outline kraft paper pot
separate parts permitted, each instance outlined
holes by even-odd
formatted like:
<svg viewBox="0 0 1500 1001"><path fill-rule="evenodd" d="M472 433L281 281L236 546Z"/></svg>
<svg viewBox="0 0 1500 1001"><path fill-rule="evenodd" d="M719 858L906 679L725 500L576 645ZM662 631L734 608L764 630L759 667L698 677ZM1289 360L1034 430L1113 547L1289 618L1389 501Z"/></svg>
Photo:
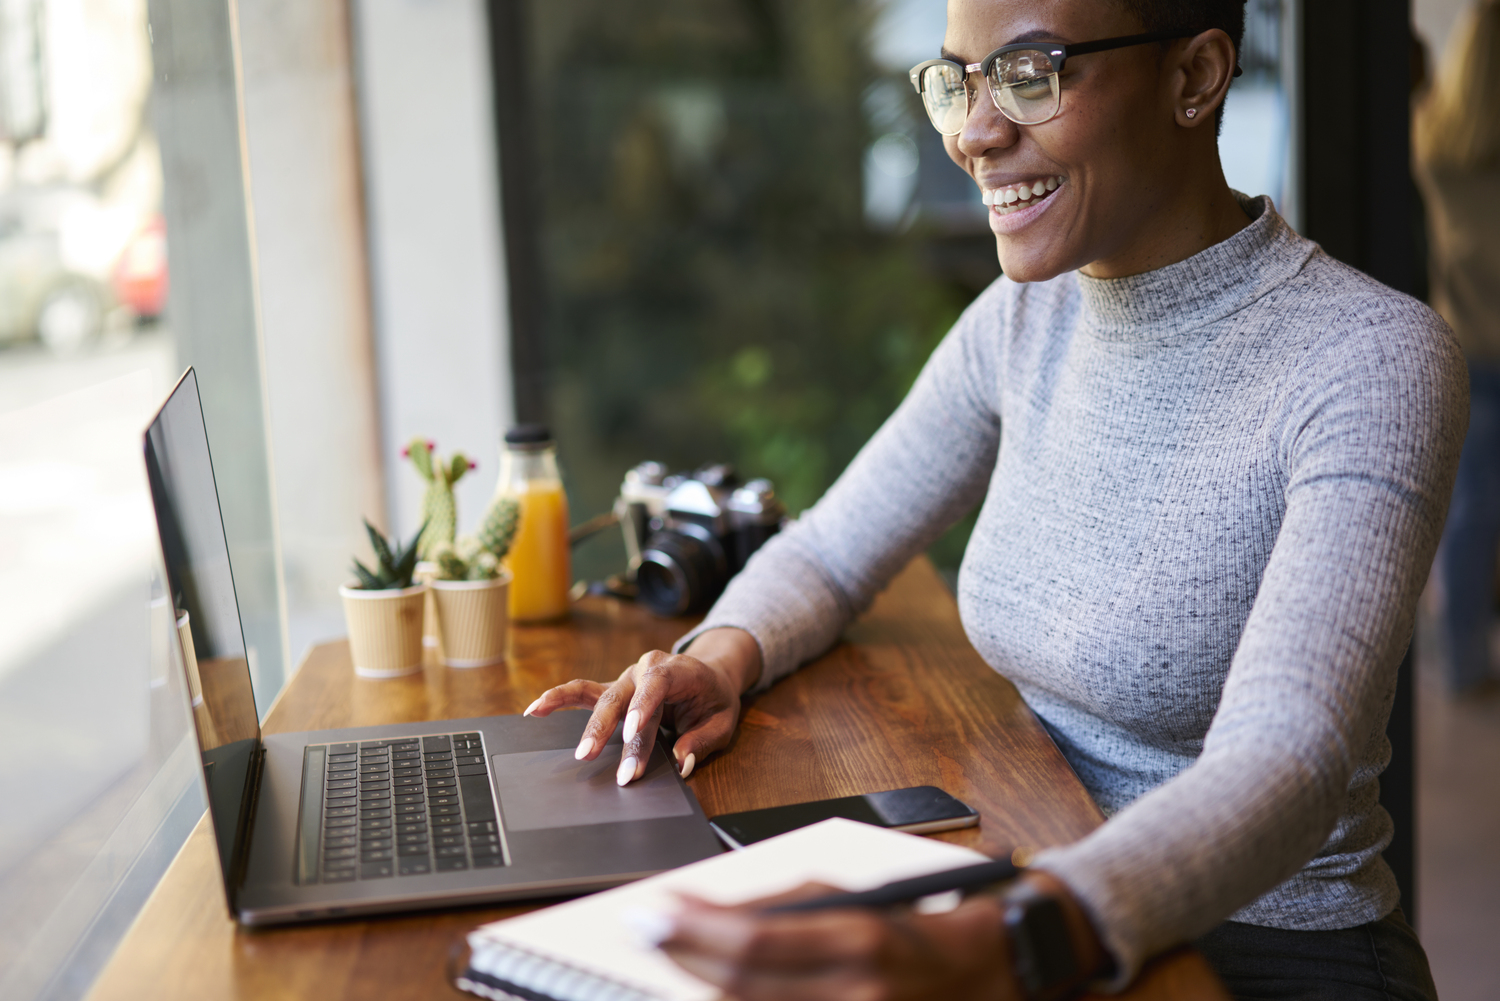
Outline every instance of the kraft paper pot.
<svg viewBox="0 0 1500 1001"><path fill-rule="evenodd" d="M433 648L438 647L437 618L432 594L429 589L424 608L423 646ZM414 581L430 585L437 576L440 567L433 561L419 561L414 568Z"/></svg>
<svg viewBox="0 0 1500 1001"><path fill-rule="evenodd" d="M442 659L447 666L459 668L484 667L502 662L505 658L508 623L508 593L511 577L510 571L503 571L500 577L485 581L433 581L431 586L437 613Z"/></svg>
<svg viewBox="0 0 1500 1001"><path fill-rule="evenodd" d="M394 678L417 672L422 666L424 605L427 587L419 584L402 590L364 590L345 586L340 588L348 628L352 658L357 676L369 678Z"/></svg>

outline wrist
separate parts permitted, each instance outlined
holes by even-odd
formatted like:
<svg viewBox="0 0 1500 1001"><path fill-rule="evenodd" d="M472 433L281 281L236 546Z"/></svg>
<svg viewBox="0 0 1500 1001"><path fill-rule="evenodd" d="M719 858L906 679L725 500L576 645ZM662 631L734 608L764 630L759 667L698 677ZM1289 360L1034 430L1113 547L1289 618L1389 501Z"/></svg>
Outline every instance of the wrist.
<svg viewBox="0 0 1500 1001"><path fill-rule="evenodd" d="M1108 973L1113 964L1094 926L1066 884L1049 873L1033 870L1020 877L999 895L1012 968L1022 995L1028 1001L1051 1001L1076 995L1088 982Z"/></svg>
<svg viewBox="0 0 1500 1001"><path fill-rule="evenodd" d="M762 668L760 648L755 638L745 630L734 627L721 627L708 630L696 637L682 652L691 656L722 675L736 694L743 694L758 682Z"/></svg>

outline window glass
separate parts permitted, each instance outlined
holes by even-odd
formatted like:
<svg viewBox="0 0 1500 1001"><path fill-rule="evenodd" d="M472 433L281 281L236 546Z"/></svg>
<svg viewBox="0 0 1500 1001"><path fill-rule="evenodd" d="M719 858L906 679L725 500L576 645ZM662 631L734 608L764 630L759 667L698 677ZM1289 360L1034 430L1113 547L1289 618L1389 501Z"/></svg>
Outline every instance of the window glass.
<svg viewBox="0 0 1500 1001"><path fill-rule="evenodd" d="M769 476L794 513L815 501L899 402L930 352L978 290L999 274L982 211L928 128L906 77L908 52L889 37L914 19L926 30L931 53L942 43L941 2L879 6L857 0L749 5L726 0L549 0L531 3L531 118L535 122L547 294L545 332L555 378L551 406L577 520L608 508L628 467L655 458L679 469L729 459L747 476ZM624 553L613 535L578 552L576 577L620 570ZM960 548L949 547L944 559L955 565Z"/></svg>
<svg viewBox="0 0 1500 1001"><path fill-rule="evenodd" d="M0 3L0 805L0 998L81 998L204 810L201 782L142 458L141 432L185 364L199 368L231 535L230 546L262 710L282 685L284 649L269 502L265 439L228 6L222 3L127 0L5 0Z"/></svg>

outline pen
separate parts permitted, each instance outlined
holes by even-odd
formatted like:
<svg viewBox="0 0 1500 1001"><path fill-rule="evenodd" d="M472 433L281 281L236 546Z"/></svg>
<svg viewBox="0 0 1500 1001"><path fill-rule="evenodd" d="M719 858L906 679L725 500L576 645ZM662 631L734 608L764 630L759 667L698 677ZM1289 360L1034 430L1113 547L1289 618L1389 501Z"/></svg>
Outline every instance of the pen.
<svg viewBox="0 0 1500 1001"><path fill-rule="evenodd" d="M782 914L808 912L839 908L877 908L909 903L927 896L959 890L969 892L1016 877L1020 870L1008 859L979 863L893 882L865 891L836 893L816 898L773 906L766 909L765 914Z"/></svg>

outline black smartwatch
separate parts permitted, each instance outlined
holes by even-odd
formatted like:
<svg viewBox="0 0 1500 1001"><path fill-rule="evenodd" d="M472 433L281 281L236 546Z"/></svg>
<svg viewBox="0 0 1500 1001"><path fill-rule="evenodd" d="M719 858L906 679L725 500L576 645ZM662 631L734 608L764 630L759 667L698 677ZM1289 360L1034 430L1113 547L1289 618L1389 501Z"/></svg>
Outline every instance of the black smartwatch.
<svg viewBox="0 0 1500 1001"><path fill-rule="evenodd" d="M1002 895L1003 919L1009 944L1012 965L1026 1001L1058 1001L1079 992L1085 979L1071 941L1062 904L1056 897L1041 892L1024 881L1016 881Z"/></svg>

